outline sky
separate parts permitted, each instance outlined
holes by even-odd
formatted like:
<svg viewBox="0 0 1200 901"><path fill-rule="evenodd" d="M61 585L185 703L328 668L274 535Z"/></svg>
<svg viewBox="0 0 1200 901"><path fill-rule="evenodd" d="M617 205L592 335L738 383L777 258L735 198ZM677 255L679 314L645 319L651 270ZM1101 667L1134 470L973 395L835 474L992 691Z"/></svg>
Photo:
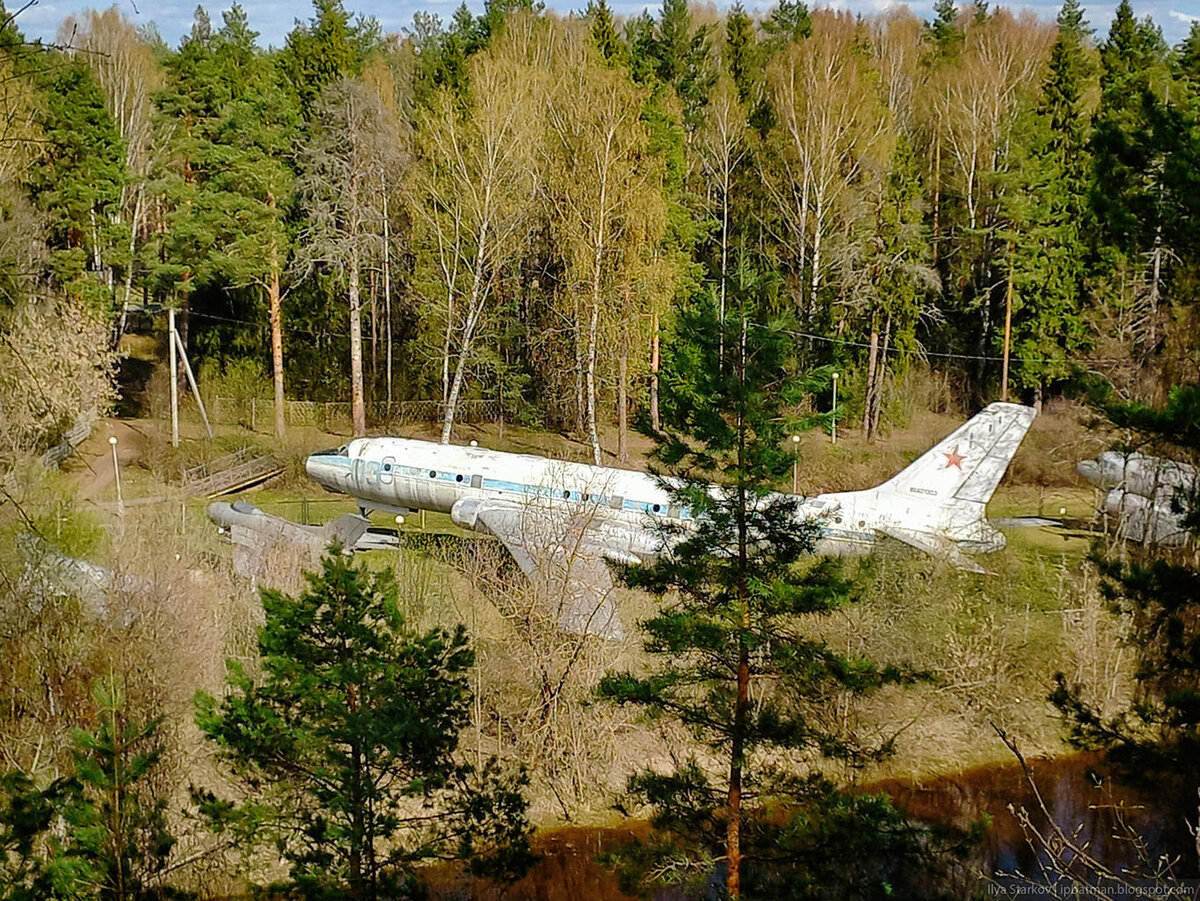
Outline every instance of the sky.
<svg viewBox="0 0 1200 901"><path fill-rule="evenodd" d="M137 26L153 22L164 39L173 46L188 32L198 0L116 0L115 4ZM306 0L241 0L253 28L259 32L261 44L280 47L298 18L308 21L312 5ZM447 21L462 0L344 0L347 10L377 18L385 32L401 31L410 25L414 11L427 10ZM35 0L17 16L19 25L27 37L54 40L60 22L70 14L107 5L104 0ZM1185 37L1193 21L1200 21L1200 0L1131 0L1137 17L1151 16L1161 28L1168 43L1173 46ZM1087 17L1099 38L1106 36L1116 2L1087 5ZM887 8L892 0L829 0L813 4L870 13ZM631 0L610 0L610 6L617 15L639 15L647 5ZM1048 19L1056 15L1060 2L1033 0L1021 5ZM585 7L587 0L547 0L547 5L564 12ZM930 19L933 0L915 0L907 5L918 15ZM215 24L220 22L220 11L229 8L231 1L204 2ZM24 0L8 0L7 9L20 9ZM478 12L483 0L468 0L468 6ZM748 9L755 8L755 0L742 0ZM771 2L757 4L763 11L771 7ZM726 9L731 3L720 0L719 6Z"/></svg>

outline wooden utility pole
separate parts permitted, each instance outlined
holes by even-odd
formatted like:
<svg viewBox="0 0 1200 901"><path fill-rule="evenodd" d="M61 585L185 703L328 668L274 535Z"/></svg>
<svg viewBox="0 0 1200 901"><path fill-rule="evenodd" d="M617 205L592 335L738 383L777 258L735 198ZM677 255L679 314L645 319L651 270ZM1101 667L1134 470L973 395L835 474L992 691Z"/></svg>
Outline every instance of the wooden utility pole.
<svg viewBox="0 0 1200 901"><path fill-rule="evenodd" d="M175 308L169 308L169 333L168 337L169 351L169 363L171 372L170 387L172 435L172 446L177 447L179 442L179 415L178 381L179 363L177 353L182 360L187 382L196 400L207 433L210 439L215 436L201 398L196 380L188 359L183 341L176 328Z"/></svg>
<svg viewBox="0 0 1200 901"><path fill-rule="evenodd" d="M173 306L168 310L169 318L169 333L168 337L170 374L171 441L173 447L178 447L179 441L178 414L178 365L176 357L176 339L175 310Z"/></svg>
<svg viewBox="0 0 1200 901"><path fill-rule="evenodd" d="M209 438L213 438L214 434L203 403L194 374L189 361L181 338L178 332L173 332L174 339L177 344L184 368L188 384L197 402L198 407Z"/></svg>
<svg viewBox="0 0 1200 901"><path fill-rule="evenodd" d="M1010 269L1006 292L1006 303L1002 371L1002 393L1001 400L1007 402L1008 398L1008 386L1011 334L1013 285L1011 259L1011 245L1010 247Z"/></svg>

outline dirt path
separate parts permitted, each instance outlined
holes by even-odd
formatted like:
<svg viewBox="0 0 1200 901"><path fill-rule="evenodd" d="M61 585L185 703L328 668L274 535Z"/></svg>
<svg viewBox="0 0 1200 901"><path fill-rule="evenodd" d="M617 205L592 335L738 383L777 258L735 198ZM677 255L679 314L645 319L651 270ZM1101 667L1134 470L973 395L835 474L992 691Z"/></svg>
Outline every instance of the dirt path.
<svg viewBox="0 0 1200 901"><path fill-rule="evenodd" d="M83 500L102 501L115 500L114 475L110 437L117 437L117 458L122 470L137 465L148 450L153 440L148 431L156 427L147 421L116 419L108 419L98 423L89 437L64 464L64 469L77 487L78 497Z"/></svg>

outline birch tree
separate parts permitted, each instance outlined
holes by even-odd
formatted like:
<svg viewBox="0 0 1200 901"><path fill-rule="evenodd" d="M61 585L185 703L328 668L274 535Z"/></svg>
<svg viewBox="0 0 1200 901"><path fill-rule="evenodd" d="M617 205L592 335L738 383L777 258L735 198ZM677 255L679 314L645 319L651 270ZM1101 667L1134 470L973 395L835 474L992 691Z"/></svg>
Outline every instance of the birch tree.
<svg viewBox="0 0 1200 901"><path fill-rule="evenodd" d="M799 257L794 268L800 283L797 299L811 317L816 313L817 296L827 264L826 243L867 157L890 128L890 116L878 97L875 85L854 46L860 37L857 23L848 15L821 11L812 16L813 35L800 43L793 43L767 71L777 119L772 142L779 167L778 177L769 183Z"/></svg>
<svg viewBox="0 0 1200 901"><path fill-rule="evenodd" d="M738 86L729 75L722 74L718 79L709 100L703 121L697 135L696 148L706 182L710 208L719 222L719 315L723 319L726 311L727 285L730 245L731 207L735 177L747 154L749 147L749 131L747 125L747 111L740 99Z"/></svg>
<svg viewBox="0 0 1200 901"><path fill-rule="evenodd" d="M464 115L457 94L441 88L418 120L419 153L412 182L412 212L416 224L415 247L424 274L421 299L441 328L442 443L449 443L475 345L501 271L521 253L520 235L531 209L538 177L535 167L536 116L534 103L541 90L541 76L521 61L494 48L471 59L468 108Z"/></svg>
<svg viewBox="0 0 1200 901"><path fill-rule="evenodd" d="M578 322L577 333L582 341L587 433L594 463L599 466L602 460L597 421L597 368L602 319L610 311L623 318L630 294L621 290L620 257L617 250L625 235L637 232L636 221L654 205L657 193L656 169L647 158L647 135L638 117L644 97L622 71L603 66L586 55L572 62L547 99L549 194L554 210L554 229L567 266L571 290L586 298L579 308L587 322Z"/></svg>

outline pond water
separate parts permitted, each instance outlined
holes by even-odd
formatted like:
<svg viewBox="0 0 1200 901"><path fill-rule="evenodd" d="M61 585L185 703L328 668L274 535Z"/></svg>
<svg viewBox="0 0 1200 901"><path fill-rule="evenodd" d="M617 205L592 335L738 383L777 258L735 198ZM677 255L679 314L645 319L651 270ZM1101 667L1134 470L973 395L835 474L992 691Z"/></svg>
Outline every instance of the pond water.
<svg viewBox="0 0 1200 901"><path fill-rule="evenodd" d="M1197 844L1188 827L1197 820L1197 790L1165 780L1139 787L1116 782L1096 755L1081 754L1029 762L1046 810L1072 842L1114 870L1136 867L1163 854L1178 861L1173 871L1179 879L1200 879ZM867 791L888 793L897 805L921 821L963 827L987 814L992 824L971 865L979 874L1015 873L1038 874L1038 859L1011 807L1029 811L1032 825L1046 836L1053 833L1024 772L1016 764L983 766L951 775L920 780L887 780L864 787ZM539 833L534 844L543 858L522 881L508 888L464 881L445 868L428 871L432 898L447 901L451 899L529 899L539 901L617 901L633 897L620 892L616 877L595 861L596 855L647 834L648 825L637 820L615 827L563 827ZM666 889L653 895L655 901L675 901L682 893ZM1132 838L1141 837L1142 848Z"/></svg>

